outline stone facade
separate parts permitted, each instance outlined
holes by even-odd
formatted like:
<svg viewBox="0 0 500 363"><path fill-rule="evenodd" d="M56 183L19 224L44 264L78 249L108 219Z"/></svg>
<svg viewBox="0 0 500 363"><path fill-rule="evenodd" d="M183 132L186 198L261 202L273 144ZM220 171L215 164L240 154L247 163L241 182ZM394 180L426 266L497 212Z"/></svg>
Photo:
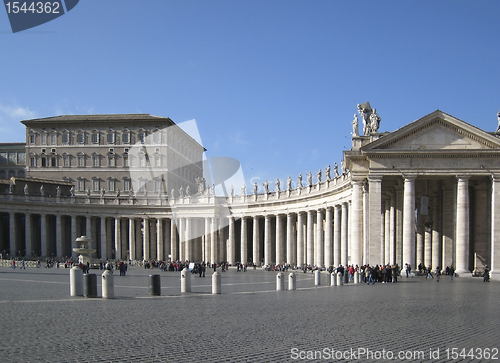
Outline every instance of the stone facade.
<svg viewBox="0 0 500 363"><path fill-rule="evenodd" d="M61 196L58 200L41 200L39 196L1 195L0 250L25 251L25 255L60 256L70 255L76 236L89 235L95 243L96 258L182 260L234 263L238 261L260 264L277 264L288 263L294 266L313 265L325 267L342 264L411 264L414 268L420 263L434 268L454 265L459 276L487 265L491 267L493 277L497 276L500 266L500 139L441 111L436 111L391 133L371 132L363 136L353 133L353 147L344 153L343 172L317 180L297 188L222 197L207 192L199 195L167 197L155 194ZM31 126L26 125L29 138Z"/></svg>

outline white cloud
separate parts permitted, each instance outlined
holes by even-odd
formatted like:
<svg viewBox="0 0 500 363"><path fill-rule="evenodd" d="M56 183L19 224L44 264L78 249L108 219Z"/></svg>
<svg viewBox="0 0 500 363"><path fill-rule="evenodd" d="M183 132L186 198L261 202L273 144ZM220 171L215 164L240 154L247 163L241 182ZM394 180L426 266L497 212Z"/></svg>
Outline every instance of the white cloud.
<svg viewBox="0 0 500 363"><path fill-rule="evenodd" d="M36 117L36 113L28 108L18 107L6 106L0 104L0 117L2 121L6 120L7 122L12 121L19 121Z"/></svg>

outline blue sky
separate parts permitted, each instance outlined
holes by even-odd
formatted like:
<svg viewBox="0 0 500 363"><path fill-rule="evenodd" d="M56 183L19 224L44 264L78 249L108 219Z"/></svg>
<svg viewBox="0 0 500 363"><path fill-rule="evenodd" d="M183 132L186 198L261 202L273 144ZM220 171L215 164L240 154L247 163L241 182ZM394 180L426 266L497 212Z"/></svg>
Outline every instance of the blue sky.
<svg viewBox="0 0 500 363"><path fill-rule="evenodd" d="M382 119L380 131L393 131L438 109L487 131L496 131L500 99L500 1L231 1L107 0L103 1L82 1L66 15L33 29L13 34L5 11L0 9L0 142L24 142L25 134L20 120L66 114L146 113L170 117L177 123L195 119L208 156L227 156L239 159L248 185L257 180L260 185L267 179L273 187L277 177L284 186L290 174L295 184L298 174L314 173L342 159L342 151L351 147L351 124L357 103L370 102Z"/></svg>

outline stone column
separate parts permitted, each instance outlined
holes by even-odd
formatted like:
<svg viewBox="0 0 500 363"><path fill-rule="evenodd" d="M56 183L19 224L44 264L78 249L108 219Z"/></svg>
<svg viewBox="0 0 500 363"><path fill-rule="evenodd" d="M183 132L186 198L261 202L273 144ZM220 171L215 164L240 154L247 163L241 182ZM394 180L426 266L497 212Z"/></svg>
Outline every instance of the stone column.
<svg viewBox="0 0 500 363"><path fill-rule="evenodd" d="M47 215L45 214L40 214L40 224L41 244L41 255L45 257L48 257L48 251L47 230ZM11 233L11 237L12 239L12 235Z"/></svg>
<svg viewBox="0 0 500 363"><path fill-rule="evenodd" d="M128 250L129 248L129 254L128 259L133 260L137 259L136 258L136 228L135 224L136 222L134 218L129 218L129 226L128 224L129 230L129 245Z"/></svg>
<svg viewBox="0 0 500 363"><path fill-rule="evenodd" d="M283 215L281 214L277 214L276 217L276 259L275 264L280 264L280 265L284 262L283 239Z"/></svg>
<svg viewBox="0 0 500 363"><path fill-rule="evenodd" d="M288 213L287 216L286 242L286 262L292 266L296 265L296 260L294 254L296 250L294 234L294 228L293 230L294 224L294 217L293 213Z"/></svg>
<svg viewBox="0 0 500 363"><path fill-rule="evenodd" d="M177 226L174 222L173 220L171 221L170 230L171 237L170 240L171 245L170 248L171 254L171 258L172 262L176 261L179 259L178 250Z"/></svg>
<svg viewBox="0 0 500 363"><path fill-rule="evenodd" d="M304 217L305 213L301 211L300 210L297 214L297 263L298 267L302 267L303 266L305 262L304 255Z"/></svg>
<svg viewBox="0 0 500 363"><path fill-rule="evenodd" d="M115 217L114 233L115 247L114 245L115 253L115 259L119 260L122 259L121 237L121 219L117 217Z"/></svg>
<svg viewBox="0 0 500 363"><path fill-rule="evenodd" d="M265 216L264 235L264 264L266 265L270 265L271 263L271 218L270 214Z"/></svg>
<svg viewBox="0 0 500 363"><path fill-rule="evenodd" d="M193 259L193 245L191 229L191 225L192 223L191 218L185 218L185 252L185 259L192 261Z"/></svg>
<svg viewBox="0 0 500 363"><path fill-rule="evenodd" d="M392 192L390 197L389 226L389 263L391 264L395 264L396 260L395 255L395 198Z"/></svg>
<svg viewBox="0 0 500 363"><path fill-rule="evenodd" d="M60 257L64 257L63 233L62 215L57 213L56 218L56 256Z"/></svg>
<svg viewBox="0 0 500 363"><path fill-rule="evenodd" d="M164 238L163 219L161 218L157 218L156 221L156 228L157 236L156 240L157 244L157 259L160 260L164 261L165 260L164 247Z"/></svg>
<svg viewBox="0 0 500 363"><path fill-rule="evenodd" d="M33 258L33 249L32 251L33 246L32 241L32 236L31 217L32 219L31 213L26 213L25 216L25 240L26 256L32 256Z"/></svg>
<svg viewBox="0 0 500 363"><path fill-rule="evenodd" d="M241 219L241 223L240 250L240 262L244 264L247 264L248 260L248 242L247 231L248 217L242 216Z"/></svg>
<svg viewBox="0 0 500 363"><path fill-rule="evenodd" d="M261 265L260 264L260 254L259 225L259 221L258 216L253 216L253 234L252 238L253 248L253 263L257 266Z"/></svg>
<svg viewBox="0 0 500 363"><path fill-rule="evenodd" d="M407 263L411 265L413 270L415 267L415 177L405 177L404 182L403 211L403 264Z"/></svg>
<svg viewBox="0 0 500 363"><path fill-rule="evenodd" d="M381 199L382 177L369 177L369 219L369 257L367 262L372 265L380 264L384 258L381 254L382 239L381 222L382 217L381 214Z"/></svg>
<svg viewBox="0 0 500 363"><path fill-rule="evenodd" d="M369 199L368 186L366 180L363 184L363 264L367 264L369 259L369 234L370 236L369 229Z"/></svg>
<svg viewBox="0 0 500 363"><path fill-rule="evenodd" d="M324 266L327 268L332 265L333 261L332 256L332 247L333 235L332 231L333 217L333 207L326 207L325 220L325 239Z"/></svg>
<svg viewBox="0 0 500 363"><path fill-rule="evenodd" d="M363 217L363 180L352 180L352 202L351 225L351 261L353 266L357 265L361 266L363 261L362 257L362 253Z"/></svg>
<svg viewBox="0 0 500 363"><path fill-rule="evenodd" d="M100 245L101 259L105 261L110 257L107 254L107 243L106 222L106 217L101 217L100 220L100 240L101 244Z"/></svg>
<svg viewBox="0 0 500 363"><path fill-rule="evenodd" d="M492 178L491 191L491 236L491 275L493 278L498 279L500 275L500 179L497 175Z"/></svg>
<svg viewBox="0 0 500 363"><path fill-rule="evenodd" d="M341 208L341 230L340 253L340 263L344 266L348 266L348 245L347 247L348 241L348 203L344 202Z"/></svg>
<svg viewBox="0 0 500 363"><path fill-rule="evenodd" d="M234 217L230 216L229 217L229 235L228 256L228 263L234 266L236 261L235 260L235 234Z"/></svg>
<svg viewBox="0 0 500 363"><path fill-rule="evenodd" d="M469 204L468 181L469 177L458 176L457 191L457 206L456 229L456 272L464 274L470 272L469 267Z"/></svg>
<svg viewBox="0 0 500 363"><path fill-rule="evenodd" d="M90 238L92 238L92 218L91 216L87 216L86 219L86 236ZM91 247L93 246L88 246Z"/></svg>
<svg viewBox="0 0 500 363"><path fill-rule="evenodd" d="M324 239L323 232L324 234L323 227L323 211L320 209L318 209L316 215L316 241L315 245L316 259L316 265L322 267L324 266Z"/></svg>
<svg viewBox="0 0 500 363"><path fill-rule="evenodd" d="M433 198L432 217L432 241L431 254L432 252L431 261L432 266L442 266L442 259L441 254L442 250L441 235L441 198L441 193L435 193Z"/></svg>
<svg viewBox="0 0 500 363"><path fill-rule="evenodd" d="M78 238L77 231L77 219L76 215L71 215L71 247L73 248L78 246L75 245L76 241L77 236ZM76 259L77 255L71 248L72 257Z"/></svg>
<svg viewBox="0 0 500 363"><path fill-rule="evenodd" d="M432 264L432 229L430 221L426 221L424 227L424 262L425 266L429 266L438 267L433 265Z"/></svg>
<svg viewBox="0 0 500 363"><path fill-rule="evenodd" d="M216 222L216 218L211 218L211 258L210 260L212 264L214 263L218 263L217 259L218 257L218 242L217 237Z"/></svg>
<svg viewBox="0 0 500 363"><path fill-rule="evenodd" d="M150 252L150 233L149 218L145 217L147 218L143 218L143 259L145 260L149 260L151 259Z"/></svg>
<svg viewBox="0 0 500 363"><path fill-rule="evenodd" d="M306 238L307 238L306 242L307 246L306 253L307 254L306 258L307 264L313 266L314 264L314 219L313 221L314 216L313 212L314 211L310 210L307 213L307 234Z"/></svg>
<svg viewBox="0 0 500 363"><path fill-rule="evenodd" d="M416 271L418 264L422 263L423 265L424 261L424 253L425 247L424 243L425 239L425 227L424 223L425 219L425 216L420 214L420 211L418 211L417 223L416 230L416 260L414 268Z"/></svg>
<svg viewBox="0 0 500 363"><path fill-rule="evenodd" d="M204 261L207 262L211 262L211 227L210 220L209 216L204 218L205 230L205 236L204 234L205 240L205 252Z"/></svg>
<svg viewBox="0 0 500 363"><path fill-rule="evenodd" d="M341 262L341 224L342 220L341 213L341 205L335 205L334 210L334 220L333 243L333 266L338 267Z"/></svg>

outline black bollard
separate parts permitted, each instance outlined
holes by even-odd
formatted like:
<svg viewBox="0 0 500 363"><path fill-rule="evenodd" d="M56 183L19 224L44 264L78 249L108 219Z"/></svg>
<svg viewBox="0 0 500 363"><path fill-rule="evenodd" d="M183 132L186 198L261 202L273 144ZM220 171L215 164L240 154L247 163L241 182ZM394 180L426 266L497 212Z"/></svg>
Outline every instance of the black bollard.
<svg viewBox="0 0 500 363"><path fill-rule="evenodd" d="M149 275L149 293L150 295L159 296L161 293L161 288L160 275L156 274L158 275Z"/></svg>
<svg viewBox="0 0 500 363"><path fill-rule="evenodd" d="M83 274L84 289L83 294L86 297L93 298L97 297L97 279L96 274Z"/></svg>

